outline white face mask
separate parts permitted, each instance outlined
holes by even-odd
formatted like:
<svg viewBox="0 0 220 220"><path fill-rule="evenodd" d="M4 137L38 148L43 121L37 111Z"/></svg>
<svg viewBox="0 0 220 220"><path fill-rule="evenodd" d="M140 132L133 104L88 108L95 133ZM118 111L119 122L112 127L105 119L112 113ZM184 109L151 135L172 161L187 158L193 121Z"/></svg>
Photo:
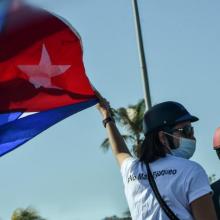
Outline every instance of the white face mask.
<svg viewBox="0 0 220 220"><path fill-rule="evenodd" d="M179 139L179 147L176 149L171 149L171 154L175 156L187 159L190 159L193 155L195 151L196 147L196 140L191 139L187 138L179 137L163 132L166 134L175 138Z"/></svg>

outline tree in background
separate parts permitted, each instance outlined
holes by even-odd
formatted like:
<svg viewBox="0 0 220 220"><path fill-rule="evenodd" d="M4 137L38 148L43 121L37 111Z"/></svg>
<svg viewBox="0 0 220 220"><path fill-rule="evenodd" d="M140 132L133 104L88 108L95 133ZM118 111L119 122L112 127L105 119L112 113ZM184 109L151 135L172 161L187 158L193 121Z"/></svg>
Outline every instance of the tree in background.
<svg viewBox="0 0 220 220"><path fill-rule="evenodd" d="M140 146L142 142L144 137L143 130L142 122L145 111L145 103L143 99L142 98L137 104L128 106L127 108L122 107L117 109L112 109L113 114L116 121L123 129L125 132L122 136L129 145L129 147L131 143L131 150L135 153L137 152L138 146ZM106 151L108 150L110 145L109 140L107 137L100 146Z"/></svg>
<svg viewBox="0 0 220 220"><path fill-rule="evenodd" d="M209 180L210 184L214 183L216 180L216 174L211 174L213 175L209 176Z"/></svg>
<svg viewBox="0 0 220 220"><path fill-rule="evenodd" d="M102 220L132 220L131 217L122 217L122 218L115 216L111 216L113 217L107 217Z"/></svg>
<svg viewBox="0 0 220 220"><path fill-rule="evenodd" d="M114 215L115 216L110 217L106 217L102 220L132 220L131 215L129 210L128 209L125 213L124 211L124 215L123 213L124 217L118 217Z"/></svg>
<svg viewBox="0 0 220 220"><path fill-rule="evenodd" d="M42 218L36 210L30 207L29 207L25 209L17 208L19 209L17 209L13 212L11 220L47 220L43 218Z"/></svg>

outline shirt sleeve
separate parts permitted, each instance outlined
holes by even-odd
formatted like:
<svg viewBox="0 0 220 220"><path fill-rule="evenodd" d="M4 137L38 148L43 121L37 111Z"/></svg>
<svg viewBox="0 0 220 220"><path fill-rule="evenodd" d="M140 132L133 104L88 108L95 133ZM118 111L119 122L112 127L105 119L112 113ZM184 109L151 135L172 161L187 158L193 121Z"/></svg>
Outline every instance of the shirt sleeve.
<svg viewBox="0 0 220 220"><path fill-rule="evenodd" d="M205 171L199 164L195 164L191 171L187 177L185 184L186 184L186 191L189 203L189 204L193 202L195 200L207 194L212 193L212 190L209 183L208 177Z"/></svg>
<svg viewBox="0 0 220 220"><path fill-rule="evenodd" d="M122 162L121 167L121 173L123 180L124 184L126 184L128 177L128 176L135 165L137 161L136 159L132 157L129 157L127 158Z"/></svg>

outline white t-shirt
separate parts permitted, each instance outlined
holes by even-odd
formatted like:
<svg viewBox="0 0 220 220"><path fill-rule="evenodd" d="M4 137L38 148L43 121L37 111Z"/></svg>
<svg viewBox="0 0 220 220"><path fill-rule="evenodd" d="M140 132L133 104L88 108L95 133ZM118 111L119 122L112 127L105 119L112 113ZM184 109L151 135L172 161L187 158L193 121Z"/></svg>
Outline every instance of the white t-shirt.
<svg viewBox="0 0 220 220"><path fill-rule="evenodd" d="M190 211L190 203L196 199L213 191L210 189L208 178L203 168L198 164L192 161L170 155L168 155L164 158L161 158L150 164L151 172L152 172L159 191L166 203L177 216L180 220L194 220ZM131 214L133 220L169 220L169 219L160 206L151 188L147 179L147 172L145 164L136 159L129 157L122 163L121 170L123 180L125 189L125 193Z"/></svg>

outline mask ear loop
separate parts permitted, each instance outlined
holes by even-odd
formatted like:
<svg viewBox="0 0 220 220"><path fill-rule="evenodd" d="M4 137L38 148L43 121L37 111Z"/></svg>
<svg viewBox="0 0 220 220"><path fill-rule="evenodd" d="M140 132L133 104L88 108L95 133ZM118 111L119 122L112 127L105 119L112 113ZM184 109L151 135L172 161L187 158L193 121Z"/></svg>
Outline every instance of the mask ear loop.
<svg viewBox="0 0 220 220"><path fill-rule="evenodd" d="M172 151L174 149L178 149L174 147L174 145L173 141L175 137L176 136L174 136L171 134L167 132L163 131L163 132L166 136L169 146L170 147L165 146L165 147L168 151L168 153L172 155L173 154Z"/></svg>
<svg viewBox="0 0 220 220"><path fill-rule="evenodd" d="M166 136L170 149L176 149L174 143L174 136L170 133L172 133L170 128L167 128L163 130L163 132Z"/></svg>

